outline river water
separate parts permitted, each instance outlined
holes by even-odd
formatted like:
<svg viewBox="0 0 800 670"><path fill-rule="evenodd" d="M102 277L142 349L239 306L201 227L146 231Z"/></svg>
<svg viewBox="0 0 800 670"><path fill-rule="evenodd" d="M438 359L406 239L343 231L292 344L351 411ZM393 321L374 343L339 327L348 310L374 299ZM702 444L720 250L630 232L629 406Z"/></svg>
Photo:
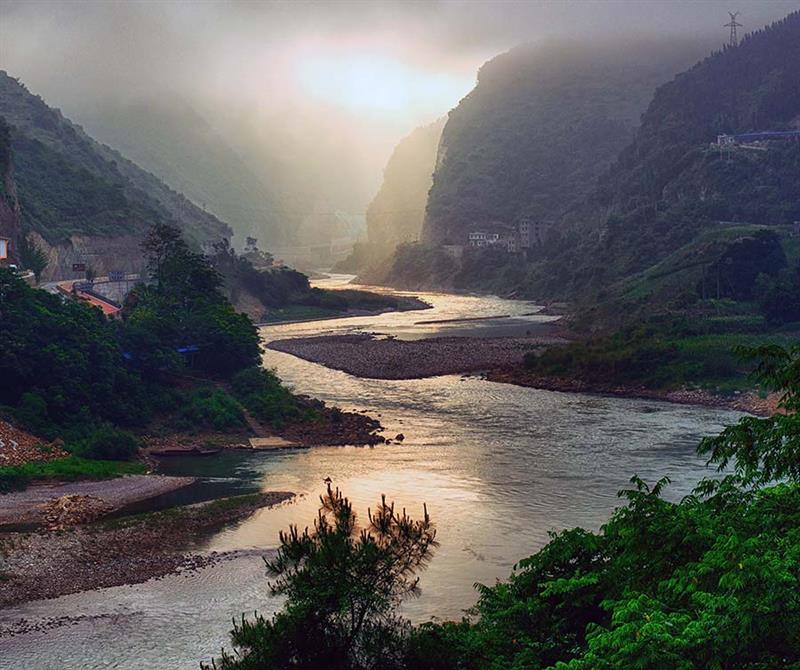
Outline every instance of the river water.
<svg viewBox="0 0 800 670"><path fill-rule="evenodd" d="M634 473L651 482L667 474L674 480L668 495L679 498L707 472L694 450L698 440L736 418L732 412L657 402L543 391L454 376L395 381L361 379L267 349L263 361L295 389L347 409L366 410L380 418L389 437L404 433L404 442L372 447L319 448L268 453L233 452L210 458L173 459L164 465L170 472L199 474L203 482L171 499L171 503L252 490L292 490L300 495L295 502L265 510L203 542L202 550L245 550L238 557L189 575L172 576L138 585L97 590L0 611L0 628L23 618L34 623L53 617L68 617L67 625L0 639L0 668L39 670L99 668L172 669L196 668L227 643L231 618L256 610L269 616L280 604L269 596L260 553L276 544L278 531L292 523L311 524L327 477L331 477L363 514L383 493L413 514L421 514L423 501L437 525L440 547L421 581L422 595L404 605L404 613L415 620L458 617L475 602L474 582L491 583L508 575L514 563L544 545L550 531L580 525L596 530L618 502L616 495ZM264 340L365 330L413 339L438 335L511 335L533 330L547 319L528 303L497 298L416 293L434 305L432 310L264 327ZM451 319L498 316L469 323ZM346 278L335 277L323 283L334 287Z"/></svg>

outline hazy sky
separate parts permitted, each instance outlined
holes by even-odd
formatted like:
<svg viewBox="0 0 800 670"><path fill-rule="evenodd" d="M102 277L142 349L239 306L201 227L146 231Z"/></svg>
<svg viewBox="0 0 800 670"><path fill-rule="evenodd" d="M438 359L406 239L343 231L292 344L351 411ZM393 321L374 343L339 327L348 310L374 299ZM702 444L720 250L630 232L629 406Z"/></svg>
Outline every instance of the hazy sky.
<svg viewBox="0 0 800 670"><path fill-rule="evenodd" d="M714 46L726 40L727 9L738 9L746 32L800 8L800 1L689 0L635 1L572 0L515 2L492 1L386 2L89 2L61 1L0 2L0 66L79 122L82 111L109 100L146 99L158 95L178 95L206 115L234 119L269 132L282 129L295 135L338 134L367 171L379 171L364 178L377 182L381 168L396 141L410 130L447 112L474 85L476 70L485 60L520 43L566 34L583 38L656 34L706 35Z"/></svg>

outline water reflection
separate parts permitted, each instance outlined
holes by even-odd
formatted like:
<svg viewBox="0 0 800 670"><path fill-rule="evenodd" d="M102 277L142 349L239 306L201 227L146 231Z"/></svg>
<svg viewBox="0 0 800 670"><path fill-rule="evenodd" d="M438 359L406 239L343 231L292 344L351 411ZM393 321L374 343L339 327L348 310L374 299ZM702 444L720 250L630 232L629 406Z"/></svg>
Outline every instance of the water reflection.
<svg viewBox="0 0 800 670"><path fill-rule="evenodd" d="M358 513L375 504L382 493L419 515L424 500L437 525L441 546L421 581L422 595L404 608L413 619L457 617L476 600L471 584L505 577L515 562L546 543L548 530L581 525L596 529L617 503L616 493L635 472L649 482L667 474L674 480L669 495L682 497L705 472L693 449L701 436L716 431L735 416L728 412L653 402L546 392L455 376L395 381L359 379L268 349L263 361L297 390L350 409L367 410L380 417L388 436L404 432L405 442L366 448L322 448L259 454L235 453L212 459L174 459L169 466L175 471L207 475L205 486L223 485L239 490L291 490L301 494L296 502L261 512L212 538L205 547L211 550L274 547L278 531L291 523L310 524L328 476L353 499ZM268 597L260 556L250 554L187 577L171 577L137 586L101 590L0 612L0 626L19 618L83 614L100 616L67 628L0 641L0 668L194 668L226 642L231 617L256 608L268 613L279 604ZM409 337L423 337L463 330L464 324L418 324L420 313L413 312L263 328L264 340L327 332L367 330ZM530 326L548 317L523 315L533 311L530 304L494 298L425 294L435 308L424 312L424 320L480 315L512 314ZM469 328L494 334L503 325L503 319L474 322Z"/></svg>

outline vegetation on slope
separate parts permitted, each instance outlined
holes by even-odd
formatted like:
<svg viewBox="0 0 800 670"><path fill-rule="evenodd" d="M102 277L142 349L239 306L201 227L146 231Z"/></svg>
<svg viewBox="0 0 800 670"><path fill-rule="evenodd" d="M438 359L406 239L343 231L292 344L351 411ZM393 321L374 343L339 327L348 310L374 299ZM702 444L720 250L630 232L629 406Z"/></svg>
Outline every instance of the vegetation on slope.
<svg viewBox="0 0 800 670"><path fill-rule="evenodd" d="M272 244L286 243L292 222L286 215L287 205L279 194L281 174L276 169L269 182L265 181L251 169L197 111L181 100L159 96L147 102L107 104L81 114L80 118L92 135L157 176L173 189L206 208L231 226L239 241L249 236L270 240Z"/></svg>
<svg viewBox="0 0 800 670"><path fill-rule="evenodd" d="M201 209L113 150L96 142L39 97L32 94L16 79L0 70L0 114L11 127L13 157L25 227L39 231L50 243L60 242L71 234L89 234L118 235L143 233L151 223L177 224L189 238L195 241L217 240L232 234L227 225ZM80 203L87 201L87 211L80 210Z"/></svg>
<svg viewBox="0 0 800 670"><path fill-rule="evenodd" d="M424 238L432 242L464 243L468 232L496 222L514 226L525 215L538 220L557 220L592 189L595 180L630 141L655 87L692 62L693 55L700 55L699 44L654 43L635 44L550 43L519 47L488 62L479 70L477 87L451 111L444 129L427 208Z"/></svg>
<svg viewBox="0 0 800 670"><path fill-rule="evenodd" d="M0 269L0 379L0 403L17 422L44 439L62 438L67 451L84 458L123 460L135 457L140 443L127 430L138 432L162 422L184 430L243 430L243 404L266 423L309 419L308 404L290 393L275 376L260 369L261 352L257 330L246 316L236 313L221 291L221 278L204 257L190 251L176 229L162 225L154 226L144 243L151 283L137 286L125 302L122 322L108 321L99 310L28 286L13 272ZM267 383L241 388L239 373L249 370ZM233 381L234 395L220 387Z"/></svg>
<svg viewBox="0 0 800 670"><path fill-rule="evenodd" d="M748 35L739 46L715 53L657 90L633 143L622 152L613 166L600 178L596 190L577 213L575 230L556 248L551 249L529 279L543 293L590 295L597 289L644 270L718 226L733 223L779 227L800 218L800 142L783 140L771 141L756 149L737 148L729 154L710 146L722 134L797 128L800 121L800 72L795 64L800 62L800 11L765 29ZM573 268L570 278L557 271L560 266Z"/></svg>
<svg viewBox="0 0 800 670"><path fill-rule="evenodd" d="M396 613L400 599L416 585L413 576L428 561L435 542L429 517L414 522L384 502L360 526L348 501L330 490L313 530L292 527L281 535L278 558L268 565L274 591L288 596L283 609L271 619L258 616L236 622L232 637L237 653L225 655L213 666L222 670L313 668L323 665L334 670L616 670L621 668L751 670L800 668L800 348L767 347L756 352L760 382L782 394L782 412L764 420L748 416L700 444L698 451L724 474L700 481L692 493L676 503L663 498L668 478L650 485L634 475L631 489L620 492L623 503L597 533L578 528L552 534L550 542L535 554L520 561L509 579L492 586L478 585L479 600L469 617L459 622L433 622L414 627Z"/></svg>

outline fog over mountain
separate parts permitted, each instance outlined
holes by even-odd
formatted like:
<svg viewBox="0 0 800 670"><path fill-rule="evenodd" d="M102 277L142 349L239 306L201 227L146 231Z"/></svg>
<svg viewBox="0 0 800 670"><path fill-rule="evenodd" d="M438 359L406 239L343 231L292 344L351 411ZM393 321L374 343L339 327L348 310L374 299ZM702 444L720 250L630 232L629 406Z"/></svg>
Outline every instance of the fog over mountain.
<svg viewBox="0 0 800 670"><path fill-rule="evenodd" d="M233 228L271 234L279 218L301 221L308 214L343 212L362 215L377 191L387 159L400 138L446 113L474 86L476 73L482 62L516 45L579 33L584 40L625 35L691 36L717 47L725 38L726 2L603 3L553 2L510 3L445 1L426 3L379 2L173 3L0 2L0 66L110 146L139 142L127 123L133 113L141 115L141 128L158 121L166 99L183 101L225 147L226 160L247 165L250 197L256 192L266 195L240 204ZM745 29L763 25L796 7L796 2L740 2ZM204 196L185 187L185 176L170 183L169 169L145 164L171 185L198 200ZM208 203L209 209L223 218L230 215L229 207Z"/></svg>

